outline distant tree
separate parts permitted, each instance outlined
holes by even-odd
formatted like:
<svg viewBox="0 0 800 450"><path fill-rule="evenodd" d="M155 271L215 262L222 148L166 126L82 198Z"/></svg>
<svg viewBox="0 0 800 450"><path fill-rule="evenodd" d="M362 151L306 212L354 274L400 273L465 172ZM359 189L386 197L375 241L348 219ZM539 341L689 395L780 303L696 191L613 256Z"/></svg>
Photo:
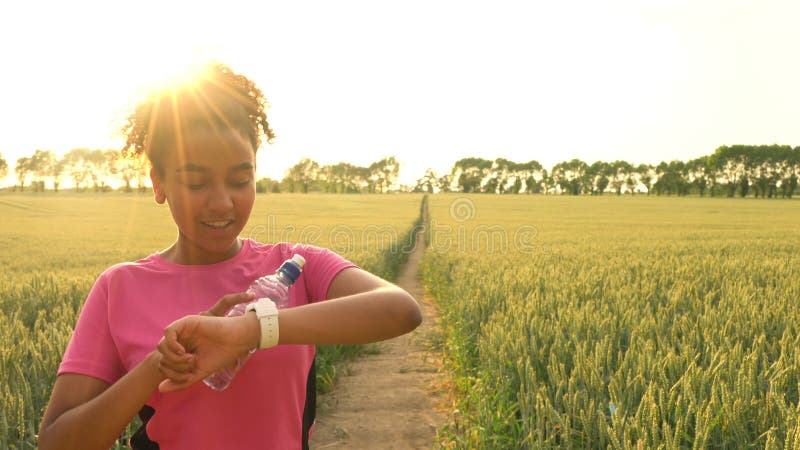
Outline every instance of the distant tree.
<svg viewBox="0 0 800 450"><path fill-rule="evenodd" d="M541 182L542 191L546 194L556 193L557 188L558 186L558 182L551 169L551 172L545 174L544 178Z"/></svg>
<svg viewBox="0 0 800 450"><path fill-rule="evenodd" d="M31 158L25 157L21 157L16 160L15 171L16 175L19 182L21 192L24 192L24 187L27 177L31 170Z"/></svg>
<svg viewBox="0 0 800 450"><path fill-rule="evenodd" d="M784 198L791 198L795 191L798 185L798 177L800 177L800 147L796 147L789 153L781 183L782 194Z"/></svg>
<svg viewBox="0 0 800 450"><path fill-rule="evenodd" d="M370 168L366 167L362 167L343 162L333 165L321 167L320 172L323 174L321 178L325 180L324 191L332 193L359 193L369 189ZM292 185L287 183L286 188L295 188ZM282 183L282 190L284 187L284 183Z"/></svg>
<svg viewBox="0 0 800 450"><path fill-rule="evenodd" d="M742 197L747 197L753 184L752 181L754 179L756 168L756 162L757 156L750 152L748 146L734 146L738 150L738 154L743 166L743 172L739 179L739 195Z"/></svg>
<svg viewBox="0 0 800 450"><path fill-rule="evenodd" d="M638 175L632 167L632 171L628 173L625 180L625 184L628 194L629 192L632 196L635 192L635 190L639 183L638 179Z"/></svg>
<svg viewBox="0 0 800 450"><path fill-rule="evenodd" d="M460 177L462 181L472 182L480 186L480 192L504 194L516 194L522 192L541 192L540 184L544 177L544 171L540 163L534 160L524 163L519 163L503 158L496 158L487 169L485 160L471 161L473 164L471 170L463 162L459 167L461 171ZM482 176L481 182L477 184L477 176ZM477 175L470 180L470 174Z"/></svg>
<svg viewBox="0 0 800 450"><path fill-rule="evenodd" d="M330 181L332 185L330 192L335 193L346 193L348 183L347 179L349 178L352 165L341 162L331 166L328 172L330 175Z"/></svg>
<svg viewBox="0 0 800 450"><path fill-rule="evenodd" d="M363 174L365 179L366 185L366 192L371 194L378 192L379 187L382 183L381 181L382 175L378 169L378 162L374 162L367 166Z"/></svg>
<svg viewBox="0 0 800 450"><path fill-rule="evenodd" d="M704 156L688 161L685 165L685 169L687 176L687 180L690 185L696 188L700 196L703 197L715 178L713 168L708 157Z"/></svg>
<svg viewBox="0 0 800 450"><path fill-rule="evenodd" d="M2 154L0 154L0 178L3 178L7 176L8 172L8 165L7 161L3 158Z"/></svg>
<svg viewBox="0 0 800 450"><path fill-rule="evenodd" d="M638 178L642 185L644 185L647 190L647 195L649 196L651 192L654 175L655 173L653 168L648 164L640 164L636 169L636 171Z"/></svg>
<svg viewBox="0 0 800 450"><path fill-rule="evenodd" d="M43 179L47 177L51 177L57 165L58 161L55 155L52 151L48 150L45 151L37 149L30 159L29 168L35 179L35 191L44 190L44 183Z"/></svg>
<svg viewBox="0 0 800 450"><path fill-rule="evenodd" d="M587 175L590 185L590 191L591 195L602 195L606 189L610 182L609 176L612 171L611 165L602 161L597 161L587 168Z"/></svg>
<svg viewBox="0 0 800 450"><path fill-rule="evenodd" d="M356 166L351 166L350 176L348 179L347 192L356 193L360 193L365 191L369 192L368 188L370 171L368 167Z"/></svg>
<svg viewBox="0 0 800 450"><path fill-rule="evenodd" d="M452 192L451 186L452 182L449 174L445 174L438 178L438 184L441 190L441 192Z"/></svg>
<svg viewBox="0 0 800 450"><path fill-rule="evenodd" d="M265 177L266 178L259 179L256 183L256 193L280 193L280 182L276 180L272 180L271 178Z"/></svg>
<svg viewBox="0 0 800 450"><path fill-rule="evenodd" d="M791 183L792 167L792 161L794 154L794 150L789 146L772 145L768 146L759 146L751 149L751 159L753 168L752 175L756 191L756 197L760 194L762 198L776 198L779 194L779 187L788 182Z"/></svg>
<svg viewBox="0 0 800 450"><path fill-rule="evenodd" d="M54 191L58 192L65 169L65 162L63 158L58 158L51 167L51 170L49 174L52 179Z"/></svg>
<svg viewBox="0 0 800 450"><path fill-rule="evenodd" d="M515 177L511 179L512 183L509 187L507 192L511 194L519 194L521 191L523 186L522 179L519 177Z"/></svg>
<svg viewBox="0 0 800 450"><path fill-rule="evenodd" d="M714 165L719 171L719 175L725 183L727 193L727 197L734 197L738 189L743 185L742 178L747 176L748 165L749 161L745 152L743 146L723 146L716 149L713 155ZM749 186L749 181L744 182Z"/></svg>
<svg viewBox="0 0 800 450"><path fill-rule="evenodd" d="M440 187L439 183L439 179L434 171L429 167L421 178L417 180L414 189L413 187L413 192L424 192L433 194L439 191Z"/></svg>
<svg viewBox="0 0 800 450"><path fill-rule="evenodd" d="M502 194L506 192L509 178L511 178L516 170L516 163L504 158L497 158L492 164L487 172L485 177L482 181L483 188L482 191L488 193L497 193Z"/></svg>
<svg viewBox="0 0 800 450"><path fill-rule="evenodd" d="M114 150L101 150L91 150L87 155L86 159L90 167L89 174L92 181L95 192L106 192L106 182L107 178L114 174L113 162L118 153Z"/></svg>
<svg viewBox="0 0 800 450"><path fill-rule="evenodd" d="M390 189L396 185L400 166L398 162L394 156L389 156L371 164L368 168L369 173L368 178L370 192L374 192L383 193Z"/></svg>
<svg viewBox="0 0 800 450"><path fill-rule="evenodd" d="M141 189L143 183L143 179L147 177L147 162L146 157L141 154L134 154L131 152L116 152L111 154L111 170L118 178L122 180L125 184L123 188L124 192L133 192L132 181L137 180Z"/></svg>
<svg viewBox="0 0 800 450"><path fill-rule="evenodd" d="M477 192L483 192L483 184L489 173L493 165L493 161L480 158L463 158L455 163L451 172L451 179L457 181L459 191L464 193Z"/></svg>
<svg viewBox="0 0 800 450"><path fill-rule="evenodd" d="M292 179L288 177L284 177L281 181L280 184L280 188L281 192L292 193L296 192L295 191L295 183Z"/></svg>
<svg viewBox="0 0 800 450"><path fill-rule="evenodd" d="M544 183L548 176L547 172L539 162L535 160L532 160L523 164L524 169L522 171L520 175L524 186L524 190L526 194L537 193L541 193L544 187Z"/></svg>
<svg viewBox="0 0 800 450"><path fill-rule="evenodd" d="M75 191L77 192L81 191L83 184L90 176L92 168L88 161L88 157L90 150L86 148L75 148L66 153L63 158L65 166L64 172L69 174L73 181Z"/></svg>
<svg viewBox="0 0 800 450"><path fill-rule="evenodd" d="M340 193L344 192L345 180L347 169L346 165L342 163L340 163L333 165L329 165L325 167L325 173L327 174L328 186L327 191L331 193Z"/></svg>
<svg viewBox="0 0 800 450"><path fill-rule="evenodd" d="M295 192L308 193L310 186L317 181L320 171L320 167L318 163L308 158L303 158L296 164L287 170L284 178L287 186L290 186L290 192Z"/></svg>
<svg viewBox="0 0 800 450"><path fill-rule="evenodd" d="M379 166L382 173L382 183L381 188L386 190L393 189L397 186L399 173L401 166L399 162L394 156L390 156L379 161Z"/></svg>
<svg viewBox="0 0 800 450"><path fill-rule="evenodd" d="M574 159L570 161L566 161L556 164L553 168L551 175L554 181L561 189L562 193L567 193L571 195L579 195L586 191L589 186L587 171L589 167L586 163L578 159ZM591 193L591 188L587 190Z"/></svg>
<svg viewBox="0 0 800 450"><path fill-rule="evenodd" d="M622 195L622 187L626 184L626 180L633 174L633 166L628 162L621 160L617 160L610 164L610 169L611 178L610 183L617 195Z"/></svg>
<svg viewBox="0 0 800 450"><path fill-rule="evenodd" d="M796 147L787 154L783 168L780 183L781 194L785 198L791 198L793 195L798 185L798 179L800 176L800 147Z"/></svg>
<svg viewBox="0 0 800 450"><path fill-rule="evenodd" d="M685 163L679 160L675 160L668 163L663 161L655 168L657 179L653 186L658 196L664 193L668 195L675 195L684 196L688 194L689 188L689 184L687 181Z"/></svg>

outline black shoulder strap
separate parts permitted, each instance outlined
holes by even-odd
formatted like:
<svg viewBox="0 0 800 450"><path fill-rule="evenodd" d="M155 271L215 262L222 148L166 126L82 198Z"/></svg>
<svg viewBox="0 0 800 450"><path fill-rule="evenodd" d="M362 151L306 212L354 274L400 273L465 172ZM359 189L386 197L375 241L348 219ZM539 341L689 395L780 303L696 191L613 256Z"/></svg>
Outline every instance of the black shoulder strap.
<svg viewBox="0 0 800 450"><path fill-rule="evenodd" d="M312 361L307 379L306 396L305 406L303 415L302 440L302 446L303 450L309 450L309 433L311 428L314 423L316 414L316 369L315 365L316 359L316 355Z"/></svg>
<svg viewBox="0 0 800 450"><path fill-rule="evenodd" d="M140 410L138 414L142 424L129 439L129 444L133 450L159 450L159 444L150 440L146 432L146 427L148 422L155 412L153 408L145 404Z"/></svg>

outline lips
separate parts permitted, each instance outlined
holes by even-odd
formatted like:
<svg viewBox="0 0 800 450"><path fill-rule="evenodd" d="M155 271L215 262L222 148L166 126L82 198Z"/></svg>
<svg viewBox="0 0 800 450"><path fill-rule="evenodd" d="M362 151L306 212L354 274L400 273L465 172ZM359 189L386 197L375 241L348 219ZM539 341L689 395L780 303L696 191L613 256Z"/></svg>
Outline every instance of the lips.
<svg viewBox="0 0 800 450"><path fill-rule="evenodd" d="M233 223L233 220L217 220L213 221L202 221L203 224L211 228L216 229L223 229Z"/></svg>

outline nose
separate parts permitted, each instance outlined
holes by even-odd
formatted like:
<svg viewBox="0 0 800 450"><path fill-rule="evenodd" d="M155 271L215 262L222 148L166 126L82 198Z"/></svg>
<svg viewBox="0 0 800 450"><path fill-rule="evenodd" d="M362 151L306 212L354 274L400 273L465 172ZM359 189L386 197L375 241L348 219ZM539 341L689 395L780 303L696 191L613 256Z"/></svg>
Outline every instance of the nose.
<svg viewBox="0 0 800 450"><path fill-rule="evenodd" d="M234 205L233 199L230 193L224 184L219 184L210 190L207 205L207 207L210 212L219 214L230 211Z"/></svg>

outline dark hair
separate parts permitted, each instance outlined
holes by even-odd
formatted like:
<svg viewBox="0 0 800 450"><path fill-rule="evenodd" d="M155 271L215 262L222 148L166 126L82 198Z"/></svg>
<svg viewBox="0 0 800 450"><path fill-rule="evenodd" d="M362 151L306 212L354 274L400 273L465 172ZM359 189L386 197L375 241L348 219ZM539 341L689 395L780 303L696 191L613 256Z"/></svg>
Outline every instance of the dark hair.
<svg viewBox="0 0 800 450"><path fill-rule="evenodd" d="M183 84L172 89L164 89L153 93L135 106L122 130L127 140L122 153L132 157L146 156L159 175L163 176L163 152L169 149L176 149L180 146L179 137L194 129L222 130L235 129L248 139L256 152L261 142L261 135L265 134L270 144L275 136L268 123L265 111L268 105L263 93L255 85L253 81L242 75L234 73L227 65L213 61L207 65L192 82Z"/></svg>

